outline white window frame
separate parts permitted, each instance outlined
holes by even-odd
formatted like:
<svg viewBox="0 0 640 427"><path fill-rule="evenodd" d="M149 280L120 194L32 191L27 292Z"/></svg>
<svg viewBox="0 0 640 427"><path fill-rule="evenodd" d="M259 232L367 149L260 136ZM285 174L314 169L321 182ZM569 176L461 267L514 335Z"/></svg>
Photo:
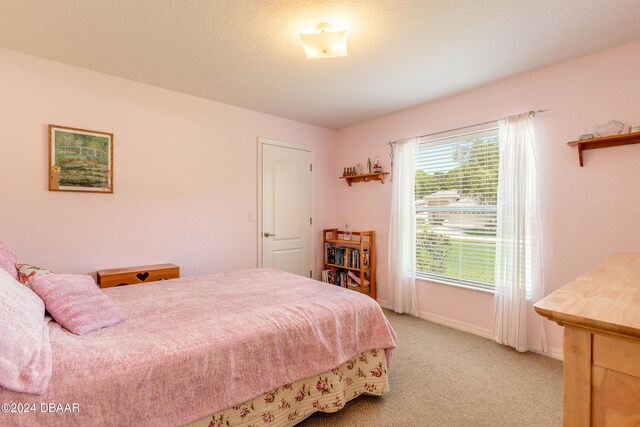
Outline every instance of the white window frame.
<svg viewBox="0 0 640 427"><path fill-rule="evenodd" d="M469 280L462 277L452 277L418 270L416 265L416 277L420 279L432 282L486 292L493 293L495 284L486 282ZM436 147L440 145L450 144L456 140L460 141L467 137L471 139L488 136L494 136L498 138L498 126L486 127L471 129L463 133L448 133L447 135L429 139L425 137L421 138L418 143L418 151L427 144L430 147ZM416 206L416 216L422 212L431 212L435 211L433 207L431 210ZM477 209L481 211L497 212L497 206L492 206L487 208ZM416 239L418 235L418 218L416 218ZM418 250L416 250L416 264L418 263ZM419 168L419 164L416 160L416 172ZM495 242L495 236L493 241Z"/></svg>

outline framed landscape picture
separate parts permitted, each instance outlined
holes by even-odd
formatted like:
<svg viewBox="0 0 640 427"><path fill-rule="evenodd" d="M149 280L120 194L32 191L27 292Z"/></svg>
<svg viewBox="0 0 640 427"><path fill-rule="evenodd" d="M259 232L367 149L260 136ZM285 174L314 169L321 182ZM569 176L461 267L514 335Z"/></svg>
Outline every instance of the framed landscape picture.
<svg viewBox="0 0 640 427"><path fill-rule="evenodd" d="M113 193L113 134L109 133L53 125L49 125L49 191L67 191Z"/></svg>

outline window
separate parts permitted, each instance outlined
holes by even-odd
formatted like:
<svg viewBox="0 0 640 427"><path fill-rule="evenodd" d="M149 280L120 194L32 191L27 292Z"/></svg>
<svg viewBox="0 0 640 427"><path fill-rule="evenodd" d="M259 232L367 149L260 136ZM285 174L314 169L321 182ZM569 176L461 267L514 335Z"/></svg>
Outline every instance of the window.
<svg viewBox="0 0 640 427"><path fill-rule="evenodd" d="M433 140L420 140L417 150L415 184L416 216L416 276L439 281L485 289L493 289L496 243L496 208L499 154L498 145L498 128Z"/></svg>

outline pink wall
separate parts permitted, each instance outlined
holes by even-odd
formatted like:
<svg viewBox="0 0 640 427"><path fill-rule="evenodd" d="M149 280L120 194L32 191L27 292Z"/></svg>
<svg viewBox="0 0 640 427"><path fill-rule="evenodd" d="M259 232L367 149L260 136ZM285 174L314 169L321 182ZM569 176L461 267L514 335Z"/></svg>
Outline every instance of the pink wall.
<svg viewBox="0 0 640 427"><path fill-rule="evenodd" d="M344 166L366 161L367 156L379 155L389 164L387 141L441 131L490 120L533 109L551 109L535 119L539 173L544 276L546 293L550 293L617 251L640 251L640 145L585 152L585 168L578 167L577 150L566 146L567 141L577 139L585 124L598 125L614 118L629 124L640 124L640 41L589 56L533 72L452 97L341 130L339 134L339 161L334 170L339 174ZM384 301L390 299L386 281L390 186L377 183L342 185L338 191L339 224L350 223L354 229L374 229L378 232L379 274L379 298ZM486 329L492 329L493 294L421 281L418 285L419 309L425 313L438 315ZM554 324L546 324L551 347L562 348L561 329ZM532 333L532 345L536 346L539 338ZM540 319L531 311L530 323Z"/></svg>
<svg viewBox="0 0 640 427"><path fill-rule="evenodd" d="M249 210L257 210L257 136L315 147L315 218L317 250L321 248L321 229L334 226L337 215L331 201L337 187L332 156L335 150L337 134L333 131L129 81L6 50L0 48L0 148L0 236L23 260L61 272L89 273L102 268L174 261L188 275L255 267L257 260L257 222L249 222ZM47 192L47 124L56 124L115 133L114 195ZM316 255L318 272L322 260Z"/></svg>

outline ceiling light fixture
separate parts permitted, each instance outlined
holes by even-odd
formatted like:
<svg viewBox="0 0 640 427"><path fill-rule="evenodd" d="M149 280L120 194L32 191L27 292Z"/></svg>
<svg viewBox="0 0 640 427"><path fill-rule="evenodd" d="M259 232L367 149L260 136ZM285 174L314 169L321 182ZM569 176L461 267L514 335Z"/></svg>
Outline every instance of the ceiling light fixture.
<svg viewBox="0 0 640 427"><path fill-rule="evenodd" d="M346 31L335 31L328 23L321 23L316 26L317 33L309 34L300 34L301 39L304 47L306 58L310 59L338 57L347 56L347 42Z"/></svg>

